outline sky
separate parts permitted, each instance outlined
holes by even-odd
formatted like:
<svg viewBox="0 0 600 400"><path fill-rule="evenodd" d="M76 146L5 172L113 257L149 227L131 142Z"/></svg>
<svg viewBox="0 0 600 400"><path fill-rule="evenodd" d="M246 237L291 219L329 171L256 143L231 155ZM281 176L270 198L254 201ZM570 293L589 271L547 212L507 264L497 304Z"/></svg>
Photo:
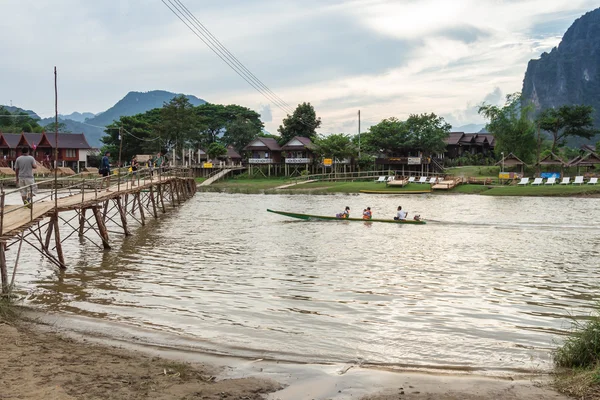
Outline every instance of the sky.
<svg viewBox="0 0 600 400"><path fill-rule="evenodd" d="M477 113L477 106L483 102L502 104L506 94L520 91L528 61L552 49L575 19L598 6L596 0L181 0L200 22L249 70L288 105L281 107L271 102L241 78L220 59L171 12L161 0L0 0L0 55L0 104L10 104L35 111L44 118L54 114L53 66L58 68L59 113L105 111L130 91L164 90L195 95L213 103L244 105L259 112L267 130L275 133L283 118L301 102L311 102L323 123L319 133L357 133L360 109L362 131L384 118L393 117L403 119L414 113L437 113L454 126L485 122Z"/></svg>

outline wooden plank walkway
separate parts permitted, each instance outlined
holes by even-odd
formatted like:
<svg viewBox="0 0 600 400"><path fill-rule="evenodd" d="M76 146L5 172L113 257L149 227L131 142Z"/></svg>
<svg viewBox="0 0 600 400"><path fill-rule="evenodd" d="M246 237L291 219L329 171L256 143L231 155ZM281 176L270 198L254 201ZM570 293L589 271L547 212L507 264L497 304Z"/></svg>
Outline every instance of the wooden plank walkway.
<svg viewBox="0 0 600 400"><path fill-rule="evenodd" d="M95 203L99 203L125 194L134 193L147 189L151 186L163 183L167 183L177 178L170 176L162 176L136 186L131 186L131 182L124 182L120 184L114 184L109 187L110 191L89 189L81 193L77 193L69 196L59 197L57 202L58 212L61 212L85 207ZM55 200L48 198L40 201L34 201L31 209L23 206L5 206L3 211L2 231L1 239L9 238L19 234L22 230L27 228L30 224L55 212Z"/></svg>

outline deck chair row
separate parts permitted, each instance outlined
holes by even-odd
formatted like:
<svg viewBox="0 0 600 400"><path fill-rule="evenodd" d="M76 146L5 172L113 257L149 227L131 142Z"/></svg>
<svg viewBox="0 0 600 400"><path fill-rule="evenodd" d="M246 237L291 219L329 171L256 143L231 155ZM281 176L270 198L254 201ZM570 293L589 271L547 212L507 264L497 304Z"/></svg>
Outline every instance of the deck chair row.
<svg viewBox="0 0 600 400"><path fill-rule="evenodd" d="M421 183L434 184L438 181L437 177L432 177L428 179L425 175L416 180L416 177L412 176L408 179L409 184L410 183ZM390 177L383 176L379 176L377 180L375 180L375 182L380 183L393 181L395 178L395 176L388 176Z"/></svg>
<svg viewBox="0 0 600 400"><path fill-rule="evenodd" d="M559 183L560 185L567 185L572 184L576 185L578 184L580 185L586 183L583 176L576 176L573 182L570 181L570 177L564 177L561 182L557 182L557 178L548 178L544 183L544 178L535 178L531 185L553 185ZM522 185L524 186L530 184L530 178L522 178L518 185ZM591 184L594 185L598 183L598 177L590 178L587 184Z"/></svg>

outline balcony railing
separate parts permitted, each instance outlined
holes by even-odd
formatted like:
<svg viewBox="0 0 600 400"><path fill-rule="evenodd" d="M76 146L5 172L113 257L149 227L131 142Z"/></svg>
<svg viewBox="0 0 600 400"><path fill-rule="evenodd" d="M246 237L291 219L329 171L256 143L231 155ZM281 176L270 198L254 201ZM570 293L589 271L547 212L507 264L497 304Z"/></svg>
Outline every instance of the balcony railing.
<svg viewBox="0 0 600 400"><path fill-rule="evenodd" d="M311 159L309 158L286 158L285 161L286 164L309 164L311 161Z"/></svg>
<svg viewBox="0 0 600 400"><path fill-rule="evenodd" d="M274 162L275 161L271 158L249 158L248 161L249 164L273 164Z"/></svg>

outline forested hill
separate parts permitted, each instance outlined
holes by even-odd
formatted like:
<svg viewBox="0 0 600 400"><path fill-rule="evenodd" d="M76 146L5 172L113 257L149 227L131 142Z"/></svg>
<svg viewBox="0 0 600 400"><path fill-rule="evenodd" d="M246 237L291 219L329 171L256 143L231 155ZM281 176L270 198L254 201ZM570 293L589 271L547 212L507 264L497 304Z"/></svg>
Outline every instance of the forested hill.
<svg viewBox="0 0 600 400"><path fill-rule="evenodd" d="M594 118L596 127L600 127L600 8L585 14L574 22L564 35L558 47L553 48L550 53L543 53L540 59L530 61L525 75L522 92L524 101L531 100L535 105L537 110L558 107L564 105L577 105L581 104L593 106L595 110ZM578 142L569 142L570 145L583 144L580 138ZM594 143L600 138L596 137L589 141L584 141Z"/></svg>
<svg viewBox="0 0 600 400"><path fill-rule="evenodd" d="M122 116L129 116L139 114L155 108L161 108L164 104L179 94L166 91L156 90L148 92L130 92L122 99L117 102L114 106L92 118L85 121L89 124L99 126L104 126L108 125ZM195 106L207 103L203 100L191 95L185 95L188 100Z"/></svg>

